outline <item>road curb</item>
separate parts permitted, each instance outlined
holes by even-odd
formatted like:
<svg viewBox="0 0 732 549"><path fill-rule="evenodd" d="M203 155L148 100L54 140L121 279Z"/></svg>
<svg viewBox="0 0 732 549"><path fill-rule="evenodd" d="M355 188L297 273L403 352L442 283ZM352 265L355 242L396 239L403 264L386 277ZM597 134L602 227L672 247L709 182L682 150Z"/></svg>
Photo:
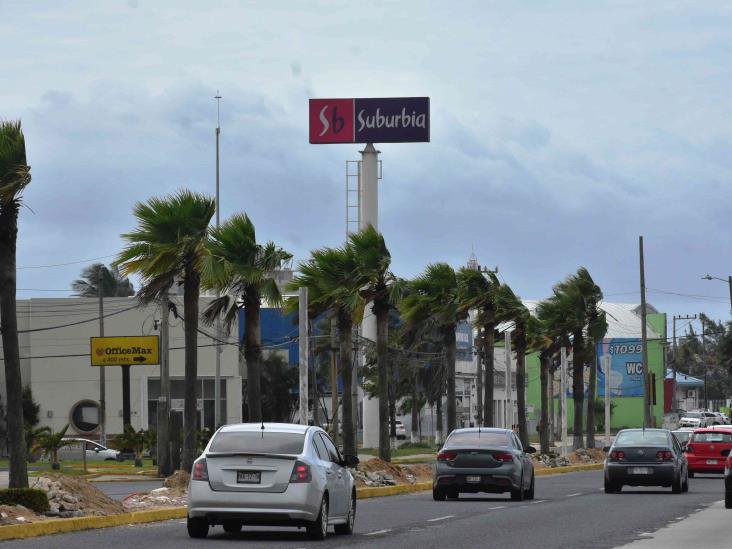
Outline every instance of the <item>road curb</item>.
<svg viewBox="0 0 732 549"><path fill-rule="evenodd" d="M187 507L177 507L176 508L141 511L98 517L85 517L51 520L39 522L4 526L0 526L0 541L28 538L52 534L65 533L100 528L104 528L169 520L187 517Z"/></svg>
<svg viewBox="0 0 732 549"><path fill-rule="evenodd" d="M413 484L393 486L373 487L363 487L357 488L357 499L363 499L377 497L397 495L407 493L429 490L433 487L431 482L422 482Z"/></svg>

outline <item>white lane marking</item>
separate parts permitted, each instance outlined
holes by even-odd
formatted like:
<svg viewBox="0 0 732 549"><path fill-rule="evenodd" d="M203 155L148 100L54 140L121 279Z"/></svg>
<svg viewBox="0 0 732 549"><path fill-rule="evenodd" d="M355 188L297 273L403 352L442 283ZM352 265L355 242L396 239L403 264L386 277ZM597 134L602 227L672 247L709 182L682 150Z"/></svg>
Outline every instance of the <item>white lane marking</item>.
<svg viewBox="0 0 732 549"><path fill-rule="evenodd" d="M505 508L507 506L494 506L496 507L491 507L487 509L489 510L496 510Z"/></svg>
<svg viewBox="0 0 732 549"><path fill-rule="evenodd" d="M391 529L383 529L381 530L375 531L364 534L364 535L369 536L382 534L387 533L391 531Z"/></svg>
<svg viewBox="0 0 732 549"><path fill-rule="evenodd" d="M543 503L549 500L537 500L531 503L534 504L538 504Z"/></svg>
<svg viewBox="0 0 732 549"><path fill-rule="evenodd" d="M581 493L572 493L574 494L570 494L565 497L573 497L578 496L583 494Z"/></svg>
<svg viewBox="0 0 732 549"><path fill-rule="evenodd" d="M427 519L427 522L433 522L445 520L454 517L454 515L448 515L446 516L429 519Z"/></svg>

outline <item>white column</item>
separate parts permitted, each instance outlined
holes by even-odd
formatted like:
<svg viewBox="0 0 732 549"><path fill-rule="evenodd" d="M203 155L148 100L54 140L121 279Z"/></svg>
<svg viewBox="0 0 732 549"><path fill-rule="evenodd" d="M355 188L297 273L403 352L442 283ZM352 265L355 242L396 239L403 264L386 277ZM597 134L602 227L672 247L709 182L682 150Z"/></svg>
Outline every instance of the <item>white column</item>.
<svg viewBox="0 0 732 549"><path fill-rule="evenodd" d="M610 435L611 411L610 405L611 401L610 397L611 393L610 389L611 373L611 356L608 354L603 356L603 371L605 383L605 389L604 393L605 405L604 409L605 417L605 444L609 446L611 443Z"/></svg>
<svg viewBox="0 0 732 549"><path fill-rule="evenodd" d="M309 371L308 364L309 359L308 332L308 287L300 287L299 290L299 423L302 425L308 425L308 410L309 406L308 401L309 392L308 385L308 375Z"/></svg>
<svg viewBox="0 0 732 549"><path fill-rule="evenodd" d="M506 402L506 424L504 428L511 429L513 424L513 413L512 390L511 353L511 338L510 333L507 329L504 333L505 364L506 372L505 380Z"/></svg>
<svg viewBox="0 0 732 549"><path fill-rule="evenodd" d="M378 157L379 153L370 142L361 152L361 162L359 186L360 190L360 220L359 231L371 225L378 230ZM364 394L363 403L363 446L373 448L378 447L379 439L379 401L378 397L370 398ZM376 318L371 310L371 303L365 308L363 321L361 327L363 337L375 342L377 330Z"/></svg>
<svg viewBox="0 0 732 549"><path fill-rule="evenodd" d="M561 384L561 392L560 396L562 405L561 404L562 412L562 429L561 452L562 456L566 457L567 453L568 423L567 420L568 416L567 403L567 351L566 347L561 347L561 372L560 376Z"/></svg>

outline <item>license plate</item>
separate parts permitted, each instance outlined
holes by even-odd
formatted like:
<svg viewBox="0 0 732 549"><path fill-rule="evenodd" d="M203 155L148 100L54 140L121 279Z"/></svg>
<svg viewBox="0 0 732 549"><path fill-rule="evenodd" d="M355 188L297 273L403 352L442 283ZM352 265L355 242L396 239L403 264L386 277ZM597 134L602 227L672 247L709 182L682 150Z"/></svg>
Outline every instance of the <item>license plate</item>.
<svg viewBox="0 0 732 549"><path fill-rule="evenodd" d="M468 475L467 477L466 475L466 482L471 483L480 483L481 479L481 477L479 476Z"/></svg>
<svg viewBox="0 0 732 549"><path fill-rule="evenodd" d="M261 481L261 472L237 471L237 483L255 484L259 484Z"/></svg>
<svg viewBox="0 0 732 549"><path fill-rule="evenodd" d="M652 474L652 468L646 467L630 467L628 471L629 474Z"/></svg>
<svg viewBox="0 0 732 549"><path fill-rule="evenodd" d="M707 459L706 462L706 464L712 465L716 465L718 462L718 460L714 459Z"/></svg>

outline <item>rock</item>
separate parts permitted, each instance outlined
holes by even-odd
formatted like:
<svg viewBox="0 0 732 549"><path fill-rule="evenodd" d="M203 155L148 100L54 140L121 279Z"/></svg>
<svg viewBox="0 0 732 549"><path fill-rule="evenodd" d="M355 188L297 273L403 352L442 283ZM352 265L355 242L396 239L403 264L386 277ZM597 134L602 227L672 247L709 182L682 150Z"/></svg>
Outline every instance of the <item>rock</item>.
<svg viewBox="0 0 732 549"><path fill-rule="evenodd" d="M395 486L397 483L392 479L384 479L383 482L384 485L391 486Z"/></svg>
<svg viewBox="0 0 732 549"><path fill-rule="evenodd" d="M72 516L75 517L84 517L85 515L85 513L84 512L80 510L77 510L72 512Z"/></svg>
<svg viewBox="0 0 732 549"><path fill-rule="evenodd" d="M18 517L16 517L16 520L19 522L24 523L28 520L24 517L20 516Z"/></svg>
<svg viewBox="0 0 732 549"><path fill-rule="evenodd" d="M54 502L49 502L49 512L56 514L60 511L60 507L58 503Z"/></svg>
<svg viewBox="0 0 732 549"><path fill-rule="evenodd" d="M160 488L154 489L150 491L151 496L152 495L164 495L169 493L169 489L166 487L162 487Z"/></svg>
<svg viewBox="0 0 732 549"><path fill-rule="evenodd" d="M74 504L78 503L78 499L75 497L67 493L66 493L62 495L61 499L66 502Z"/></svg>
<svg viewBox="0 0 732 549"><path fill-rule="evenodd" d="M59 513L59 517L64 518L71 518L74 516L74 512L72 511L60 511Z"/></svg>

